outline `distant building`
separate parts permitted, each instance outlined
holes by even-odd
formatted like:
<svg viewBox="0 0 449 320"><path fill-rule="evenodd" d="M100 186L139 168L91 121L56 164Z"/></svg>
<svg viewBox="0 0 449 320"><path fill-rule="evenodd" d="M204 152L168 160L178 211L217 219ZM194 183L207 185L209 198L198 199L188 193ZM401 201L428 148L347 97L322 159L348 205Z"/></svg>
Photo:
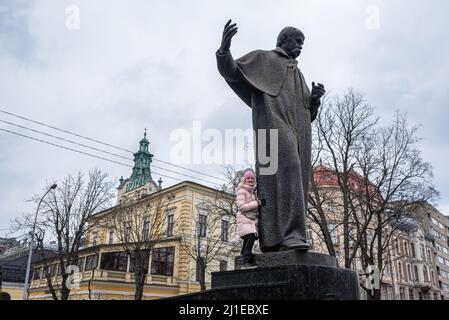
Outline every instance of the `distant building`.
<svg viewBox="0 0 449 320"><path fill-rule="evenodd" d="M449 300L449 218L427 203L417 203L408 223L403 224L390 243L383 262L384 270L380 284L382 299L393 300ZM344 265L343 260L343 229L341 225L342 217L341 210L342 196L335 173L321 164L314 171L314 177L318 190L327 196L325 213L336 256L340 266ZM319 227L308 217L308 237L313 251L328 254L328 250L319 231ZM349 185L353 190L357 190L364 180L353 171L349 176ZM362 274L366 272L362 267L362 258L358 252L350 268ZM370 186L370 190L375 196L375 188ZM366 298L363 289L361 299ZM368 240L372 236L368 231L367 233ZM350 234L356 230L349 230ZM366 278L361 277L361 282Z"/></svg>
<svg viewBox="0 0 449 320"><path fill-rule="evenodd" d="M0 257L1 279L1 292L7 292L13 300L21 300L23 295L23 289L25 280L26 270L29 252L29 247L27 242L19 243L13 239L7 242L14 245L9 247ZM32 263L33 263L41 259L42 253L35 250L32 257ZM45 250L44 256L48 256L51 251Z"/></svg>
<svg viewBox="0 0 449 320"><path fill-rule="evenodd" d="M440 212L434 207L427 203L418 204L421 207L417 216L423 229L425 240L431 244L425 253L432 258L441 295L440 298L447 300L449 299L449 218Z"/></svg>
<svg viewBox="0 0 449 320"><path fill-rule="evenodd" d="M0 256L7 250L10 248L15 247L19 244L17 240L14 238L0 238Z"/></svg>

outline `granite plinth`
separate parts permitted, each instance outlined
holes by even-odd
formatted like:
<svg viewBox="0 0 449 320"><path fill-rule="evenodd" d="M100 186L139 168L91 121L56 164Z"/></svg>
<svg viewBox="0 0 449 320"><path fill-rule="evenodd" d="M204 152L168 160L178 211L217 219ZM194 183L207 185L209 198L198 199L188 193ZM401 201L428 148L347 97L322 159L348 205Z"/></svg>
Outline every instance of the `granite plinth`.
<svg viewBox="0 0 449 320"><path fill-rule="evenodd" d="M306 252L298 250L289 250L287 251L271 252L259 254L254 254L254 266L261 267L267 267L282 266L295 265L318 266L337 267L337 261L335 257L318 253L312 252ZM235 258L235 270L241 269L244 264L242 255Z"/></svg>
<svg viewBox="0 0 449 320"><path fill-rule="evenodd" d="M212 289L197 293L176 297L175 300L359 300L359 280L358 275L355 271L336 267L336 261L333 257L307 252L294 253L289 251L264 254L255 259L260 266L252 269L244 269L212 273ZM279 265L281 261L275 261L275 257L282 257L282 263L287 263L287 265ZM294 261L303 263L295 265Z"/></svg>

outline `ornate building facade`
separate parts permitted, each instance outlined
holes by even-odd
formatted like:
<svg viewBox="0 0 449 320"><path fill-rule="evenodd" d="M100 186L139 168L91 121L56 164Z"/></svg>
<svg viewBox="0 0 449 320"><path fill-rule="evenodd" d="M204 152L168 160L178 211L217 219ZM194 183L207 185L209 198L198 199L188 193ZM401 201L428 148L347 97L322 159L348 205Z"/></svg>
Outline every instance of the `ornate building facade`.
<svg viewBox="0 0 449 320"><path fill-rule="evenodd" d="M149 143L145 133L138 150L134 155L134 166L129 178L120 180L116 206L91 216L85 245L79 253L75 283L70 293L70 299L134 299L136 274L132 255L129 248L138 241L149 253L144 272L143 299L155 299L200 291L202 279L206 287L210 287L210 278L211 272L233 268L236 245L232 209L227 206L234 201L234 195L189 181L184 181L164 189L160 178L157 184L153 179L151 171L152 155L149 151ZM53 283L58 290L61 279L57 262L49 260L35 264L30 289L29 299L52 299L44 272L44 268L50 268ZM122 230L111 222L118 217L124 217L130 224ZM143 234L142 240L133 240L131 234Z"/></svg>

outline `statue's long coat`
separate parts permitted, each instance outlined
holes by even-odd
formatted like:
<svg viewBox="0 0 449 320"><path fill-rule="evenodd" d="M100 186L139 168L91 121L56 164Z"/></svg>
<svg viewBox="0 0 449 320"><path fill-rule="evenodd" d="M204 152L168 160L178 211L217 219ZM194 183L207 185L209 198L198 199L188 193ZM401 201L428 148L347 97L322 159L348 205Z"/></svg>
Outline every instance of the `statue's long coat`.
<svg viewBox="0 0 449 320"><path fill-rule="evenodd" d="M305 220L311 164L311 122L315 119L319 105L312 105L310 91L297 65L297 61L287 55L283 49L279 47L272 51L256 50L234 61L230 52L226 54L216 53L218 69L220 73L235 92L252 110L253 127L256 131L256 138L258 129L266 129L269 138L268 129L278 129L278 154L269 157L278 156L278 169L275 175L260 175L260 168L269 166L260 164L257 151L258 145L256 140L256 168L259 199L266 199L266 206L262 207L259 214L259 223L260 247L263 252L272 251L277 251L281 245L288 246L302 241L307 242ZM270 149L268 145L265 150L268 155Z"/></svg>

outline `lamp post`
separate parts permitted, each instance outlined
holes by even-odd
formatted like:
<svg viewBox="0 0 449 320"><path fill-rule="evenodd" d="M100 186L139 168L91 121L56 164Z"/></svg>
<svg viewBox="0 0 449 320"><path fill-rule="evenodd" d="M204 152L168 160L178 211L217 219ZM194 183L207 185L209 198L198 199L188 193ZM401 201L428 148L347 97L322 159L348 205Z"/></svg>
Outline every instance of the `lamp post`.
<svg viewBox="0 0 449 320"><path fill-rule="evenodd" d="M34 237L35 229L37 221L37 217L40 206L42 202L45 197L49 192L57 187L57 184L53 184L46 192L41 198L39 202L36 210L35 217L31 234L31 238L29 252L27 266L25 278L24 288L23 295L23 300L27 300L28 298L29 274L30 275L31 262L33 250L34 242Z"/></svg>

